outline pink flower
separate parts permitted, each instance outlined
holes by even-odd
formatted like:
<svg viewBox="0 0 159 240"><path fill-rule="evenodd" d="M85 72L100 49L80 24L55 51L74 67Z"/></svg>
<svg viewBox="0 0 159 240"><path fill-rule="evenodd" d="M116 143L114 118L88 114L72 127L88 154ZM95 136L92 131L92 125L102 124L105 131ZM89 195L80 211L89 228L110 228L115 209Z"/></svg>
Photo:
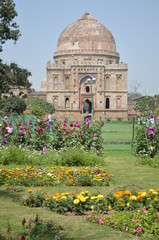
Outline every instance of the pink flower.
<svg viewBox="0 0 159 240"><path fill-rule="evenodd" d="M146 210L146 208L141 209L143 210L144 213Z"/></svg>
<svg viewBox="0 0 159 240"><path fill-rule="evenodd" d="M127 226L125 231L128 232L128 226Z"/></svg>
<svg viewBox="0 0 159 240"><path fill-rule="evenodd" d="M99 219L99 224L102 225L103 224L103 220L101 219Z"/></svg>
<svg viewBox="0 0 159 240"><path fill-rule="evenodd" d="M98 216L96 215L93 217L97 220L98 220Z"/></svg>
<svg viewBox="0 0 159 240"><path fill-rule="evenodd" d="M158 223L156 221L152 223L155 225Z"/></svg>
<svg viewBox="0 0 159 240"><path fill-rule="evenodd" d="M159 120L159 116L156 116L156 120Z"/></svg>
<svg viewBox="0 0 159 240"><path fill-rule="evenodd" d="M136 220L132 220L133 224L137 222Z"/></svg>
<svg viewBox="0 0 159 240"><path fill-rule="evenodd" d="M140 227L139 227L136 229L137 233L141 233L142 232L142 228Z"/></svg>
<svg viewBox="0 0 159 240"><path fill-rule="evenodd" d="M91 214L88 214L88 218L91 218Z"/></svg>

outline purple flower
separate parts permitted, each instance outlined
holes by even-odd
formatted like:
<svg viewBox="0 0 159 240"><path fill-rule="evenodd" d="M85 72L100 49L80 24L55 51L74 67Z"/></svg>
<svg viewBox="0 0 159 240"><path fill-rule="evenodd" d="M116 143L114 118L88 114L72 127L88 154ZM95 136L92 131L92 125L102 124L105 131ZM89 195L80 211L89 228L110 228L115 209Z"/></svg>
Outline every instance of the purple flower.
<svg viewBox="0 0 159 240"><path fill-rule="evenodd" d="M140 227L139 226L136 230L138 234L139 233L142 232L142 228Z"/></svg>
<svg viewBox="0 0 159 240"><path fill-rule="evenodd" d="M33 125L33 124L32 120L29 120L29 125Z"/></svg>
<svg viewBox="0 0 159 240"><path fill-rule="evenodd" d="M7 142L7 138L3 138L2 141L2 143L6 143Z"/></svg>
<svg viewBox="0 0 159 240"><path fill-rule="evenodd" d="M21 240L25 240L26 239L24 235L22 235L20 239Z"/></svg>
<svg viewBox="0 0 159 240"><path fill-rule="evenodd" d="M148 134L149 136L154 137L155 135L154 131L150 130L149 129Z"/></svg>
<svg viewBox="0 0 159 240"><path fill-rule="evenodd" d="M76 130L76 128L71 129L75 132Z"/></svg>
<svg viewBox="0 0 159 240"><path fill-rule="evenodd" d="M74 127L72 126L74 125L71 121L70 126L70 127Z"/></svg>
<svg viewBox="0 0 159 240"><path fill-rule="evenodd" d="M89 118L86 118L86 126L90 126L89 125L91 121Z"/></svg>
<svg viewBox="0 0 159 240"><path fill-rule="evenodd" d="M150 119L153 119L155 117L152 115L151 114Z"/></svg>
<svg viewBox="0 0 159 240"><path fill-rule="evenodd" d="M96 137L97 134L95 133L91 135L93 136L91 137Z"/></svg>
<svg viewBox="0 0 159 240"><path fill-rule="evenodd" d="M103 123L102 121L101 126L104 126L104 122Z"/></svg>
<svg viewBox="0 0 159 240"><path fill-rule="evenodd" d="M48 124L48 128L51 128L51 126L52 125Z"/></svg>

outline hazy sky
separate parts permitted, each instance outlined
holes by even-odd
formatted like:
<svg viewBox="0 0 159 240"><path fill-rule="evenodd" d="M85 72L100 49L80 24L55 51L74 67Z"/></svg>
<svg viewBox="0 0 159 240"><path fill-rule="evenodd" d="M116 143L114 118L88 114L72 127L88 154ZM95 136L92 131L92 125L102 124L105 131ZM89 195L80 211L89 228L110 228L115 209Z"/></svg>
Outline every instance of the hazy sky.
<svg viewBox="0 0 159 240"><path fill-rule="evenodd" d="M26 68L32 72L32 76L30 80L36 90L40 90L41 81L46 76L46 64L49 60L53 63L53 54L56 49L58 38L60 34L67 26L81 17L86 12L88 12L111 31L116 41L117 51L120 55L120 61L128 64L128 84L130 89L131 84L135 82L140 82L142 85L141 91L148 94L159 94L159 0L15 0L18 16L16 20L20 28L22 35L17 42L15 46L12 40L3 45L3 52L0 54L5 63L15 62L22 67Z"/></svg>

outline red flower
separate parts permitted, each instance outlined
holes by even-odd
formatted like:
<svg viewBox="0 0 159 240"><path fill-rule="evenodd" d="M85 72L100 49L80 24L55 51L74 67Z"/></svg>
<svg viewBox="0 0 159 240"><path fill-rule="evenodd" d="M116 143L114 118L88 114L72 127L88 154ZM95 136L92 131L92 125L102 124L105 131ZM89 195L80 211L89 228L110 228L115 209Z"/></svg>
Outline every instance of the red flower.
<svg viewBox="0 0 159 240"><path fill-rule="evenodd" d="M20 239L21 240L25 240L26 239L24 235L22 235Z"/></svg>

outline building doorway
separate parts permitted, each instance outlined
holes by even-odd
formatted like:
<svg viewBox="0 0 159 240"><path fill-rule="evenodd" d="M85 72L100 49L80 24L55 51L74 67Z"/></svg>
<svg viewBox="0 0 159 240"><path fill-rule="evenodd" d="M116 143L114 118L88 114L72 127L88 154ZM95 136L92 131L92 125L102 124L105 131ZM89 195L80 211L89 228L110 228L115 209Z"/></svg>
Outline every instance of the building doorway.
<svg viewBox="0 0 159 240"><path fill-rule="evenodd" d="M91 113L92 111L92 103L88 98L87 100L83 102L83 113Z"/></svg>

